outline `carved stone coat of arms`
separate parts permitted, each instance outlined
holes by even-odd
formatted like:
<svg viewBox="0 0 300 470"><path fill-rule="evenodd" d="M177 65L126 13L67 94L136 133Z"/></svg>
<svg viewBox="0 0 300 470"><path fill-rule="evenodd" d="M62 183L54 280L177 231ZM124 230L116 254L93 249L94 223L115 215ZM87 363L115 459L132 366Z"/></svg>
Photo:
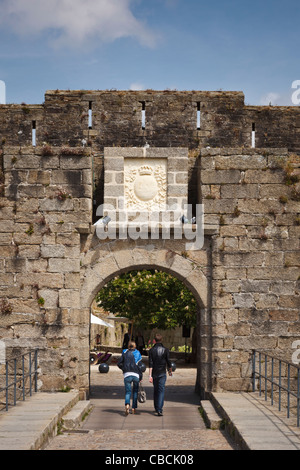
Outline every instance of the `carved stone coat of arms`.
<svg viewBox="0 0 300 470"><path fill-rule="evenodd" d="M153 159L149 160L141 159L126 159L124 166L124 175L125 199L127 210L142 211L162 210L165 206L167 201L167 167L165 159Z"/></svg>

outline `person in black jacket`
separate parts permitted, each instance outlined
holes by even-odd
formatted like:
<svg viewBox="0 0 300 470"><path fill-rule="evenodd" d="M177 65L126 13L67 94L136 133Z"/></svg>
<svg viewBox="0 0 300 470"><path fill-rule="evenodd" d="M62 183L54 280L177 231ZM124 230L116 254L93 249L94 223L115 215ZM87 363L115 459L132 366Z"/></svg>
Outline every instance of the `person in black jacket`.
<svg viewBox="0 0 300 470"><path fill-rule="evenodd" d="M129 342L131 338L131 328L129 325L128 330L129 331L125 333L123 340L122 349L127 349L128 347Z"/></svg>
<svg viewBox="0 0 300 470"><path fill-rule="evenodd" d="M135 339L136 345L138 350L142 355L145 348L145 343L144 338L141 332L139 330L138 334Z"/></svg>
<svg viewBox="0 0 300 470"><path fill-rule="evenodd" d="M166 375L166 369L168 369L170 375L172 375L172 367L171 362L169 358L169 350L163 346L162 341L162 337L159 333L155 337L156 344L150 349L149 354L149 382L153 383L154 389L154 407L156 412L158 416L163 416L164 395L165 391Z"/></svg>
<svg viewBox="0 0 300 470"><path fill-rule="evenodd" d="M139 384L142 380L142 373L138 365L138 364L141 359L141 354L136 349L136 345L134 341L130 341L128 345L128 349L123 351L122 355L117 365L123 371L125 390L125 415L129 414L130 403L131 393L132 395L132 413L135 414L137 407L137 400L138 396ZM133 385L132 390L131 387L132 383Z"/></svg>

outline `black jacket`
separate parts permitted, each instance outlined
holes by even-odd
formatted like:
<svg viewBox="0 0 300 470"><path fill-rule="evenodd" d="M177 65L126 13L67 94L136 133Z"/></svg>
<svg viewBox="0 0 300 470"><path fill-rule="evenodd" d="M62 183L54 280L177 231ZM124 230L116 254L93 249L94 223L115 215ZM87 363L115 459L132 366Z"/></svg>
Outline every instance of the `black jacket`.
<svg viewBox="0 0 300 470"><path fill-rule="evenodd" d="M119 368L123 371L123 373L129 372L133 372L139 375L139 379L141 382L142 378L142 373L135 361L134 353L130 350L128 350L124 353L123 353L117 364Z"/></svg>
<svg viewBox="0 0 300 470"><path fill-rule="evenodd" d="M156 343L153 348L150 349L149 354L149 368L152 368L152 377L156 378L162 376L166 374L166 368L171 369L171 362L169 358L169 350L164 347L162 343Z"/></svg>
<svg viewBox="0 0 300 470"><path fill-rule="evenodd" d="M128 344L130 339L130 337L128 333L125 333L122 346L122 349L126 349L128 348Z"/></svg>

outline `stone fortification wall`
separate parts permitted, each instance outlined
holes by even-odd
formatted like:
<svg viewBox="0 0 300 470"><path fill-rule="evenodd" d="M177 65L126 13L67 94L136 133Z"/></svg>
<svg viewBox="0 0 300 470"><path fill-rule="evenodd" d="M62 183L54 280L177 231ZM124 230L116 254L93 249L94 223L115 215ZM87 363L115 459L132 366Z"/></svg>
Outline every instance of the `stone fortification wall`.
<svg viewBox="0 0 300 470"><path fill-rule="evenodd" d="M148 90L144 91L116 91L111 90L95 91L46 91L44 104L38 105L17 104L0 106L0 136L9 144L15 145L31 143L32 123L36 122L37 138L40 145L44 142L54 145L80 145L82 138L88 137L98 149L103 151L104 146L143 146L146 140L152 147L179 146L191 148L203 147L207 145L231 147L240 145L251 146L251 135L253 122L258 136L257 147L275 147L282 147L281 143L291 151L299 147L299 111L298 107L245 106L243 92L167 91ZM197 111L201 112L201 120L197 123ZM142 109L145 113L145 121L141 119ZM19 131L23 131L23 136L18 135ZM89 113L93 117L89 121Z"/></svg>
<svg viewBox="0 0 300 470"><path fill-rule="evenodd" d="M45 143L58 146L65 145L76 146L81 145L82 139L87 139L98 152L103 152L104 147L117 146L121 147L150 145L156 147L174 147L199 148L208 146L215 147L235 147L240 146L251 147L252 129L256 130L256 147L284 147L291 151L299 151L300 147L299 135L300 121L299 107L245 106L243 92L173 91L169 90L161 91L148 90L144 91L121 91L113 90L91 91L82 90L68 91L55 90L46 92L44 104L38 105L15 104L7 105L0 105L0 139L10 145L29 145L32 141L32 128L36 130L37 145ZM201 116L197 119L198 111Z"/></svg>
<svg viewBox="0 0 300 470"><path fill-rule="evenodd" d="M249 137L251 129L255 129L255 143L257 148L287 148L290 152L300 153L300 120L299 107L269 106L246 106L244 110L245 126L245 139L244 144L247 148L247 138Z"/></svg>
<svg viewBox="0 0 300 470"><path fill-rule="evenodd" d="M66 387L86 388L88 383L85 369L88 359L89 314L80 310L80 265L81 231L89 230L91 221L92 203L91 155L87 154L72 154L72 149L63 153L61 149L52 150L25 148L20 152L19 148L6 147L2 150L3 168L5 183L0 200L0 284L2 302L0 308L0 337L5 339L8 350L13 346L14 352L29 347L38 347L40 368L42 373L41 385L45 390L60 389Z"/></svg>
<svg viewBox="0 0 300 470"><path fill-rule="evenodd" d="M211 267L211 316L203 317L203 328L207 328L207 343L211 334L213 366L214 371L212 375L216 387L227 390L238 390L247 389L251 372L249 356L252 349L266 350L291 362L293 350L292 345L299 335L300 277L299 237L300 233L300 212L299 155L285 153L280 149L251 151L243 149L211 149L202 151L199 157L201 168L199 177L205 214L205 224L216 230L212 236ZM204 357L209 357L209 346L203 348Z"/></svg>
<svg viewBox="0 0 300 470"><path fill-rule="evenodd" d="M44 103L40 105L14 104L0 106L0 144L20 146L31 145L34 132L35 145L41 146L46 143L52 146L82 146L83 139L93 148L94 154L93 170L96 190L94 195L95 205L103 204L103 190L104 178L103 157L104 147L141 147L147 144L151 147L184 147L197 154L203 147L239 147L252 148L252 133L255 128L255 144L257 148L267 147L286 148L291 151L300 153L300 114L299 107L245 106L243 92L211 91L157 91L153 90L133 91L101 90L97 91L75 90L54 90L46 92ZM189 178L189 203L195 203L197 172L194 159L190 159Z"/></svg>
<svg viewBox="0 0 300 470"><path fill-rule="evenodd" d="M263 149L225 148L203 149L200 154L189 153L197 172L194 198L205 205L205 245L201 251L185 251L184 242L165 241L139 242L119 240L110 244L98 240L92 230L93 166L90 149L58 147L12 147L4 145L1 152L2 160L0 210L0 287L1 291L0 338L13 348L39 347L40 383L44 390L60 389L67 386L87 389L89 373L89 307L98 286L122 270L135 266L157 266L174 273L189 284L203 301L199 333L200 361L199 379L205 390L240 390L250 388L250 353L253 348L266 349L291 361L292 343L299 335L299 217L299 156L281 149Z"/></svg>
<svg viewBox="0 0 300 470"><path fill-rule="evenodd" d="M24 144L31 142L32 125L35 121L37 139L40 146L44 142L58 146L69 144L73 146L81 145L82 138L88 139L98 151L103 151L104 147L117 146L121 147L142 146L147 142L150 146L159 147L177 146L191 148L208 145L229 145L234 146L242 143L242 117L244 105L244 94L239 92L188 92L158 91L149 90L141 92L129 91L63 91L58 90L46 92L44 104L39 106L33 105L0 105L0 137L11 145L19 145L20 141ZM197 110L201 110L201 124L197 124ZM142 122L142 111L146 113ZM22 138L18 132L23 131Z"/></svg>

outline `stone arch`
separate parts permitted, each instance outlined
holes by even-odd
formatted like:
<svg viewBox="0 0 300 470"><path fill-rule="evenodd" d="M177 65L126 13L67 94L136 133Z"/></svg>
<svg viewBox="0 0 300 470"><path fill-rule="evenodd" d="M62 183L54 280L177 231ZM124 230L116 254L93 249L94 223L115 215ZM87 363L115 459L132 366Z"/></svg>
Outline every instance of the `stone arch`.
<svg viewBox="0 0 300 470"><path fill-rule="evenodd" d="M82 276L81 289L81 308L86 309L90 307L98 291L114 277L120 274L137 269L158 269L172 274L184 283L194 295L200 308L206 309L208 302L208 288L207 279L200 266L195 262L175 251L171 250L163 244L145 244L141 245L130 241L112 241L114 242L104 243L99 242L96 246L88 251L82 263L84 271Z"/></svg>
<svg viewBox="0 0 300 470"><path fill-rule="evenodd" d="M206 268L189 258L188 253L184 252L185 245L184 241L169 241L159 240L147 242L129 240L101 241L94 239L95 244L91 246L82 260L81 277L81 311L85 314L85 318L89 318L90 309L97 292L114 277L126 272L137 269L156 269L167 272L182 281L194 295L198 305L198 312L197 327L198 341L197 378L196 388L203 397L210 386L211 369L207 363L211 353L208 349L210 343L207 339L207 329L203 327L203 339L201 332L201 322L206 320L209 309L209 291L208 280L203 271ZM202 352L203 346L206 352Z"/></svg>

